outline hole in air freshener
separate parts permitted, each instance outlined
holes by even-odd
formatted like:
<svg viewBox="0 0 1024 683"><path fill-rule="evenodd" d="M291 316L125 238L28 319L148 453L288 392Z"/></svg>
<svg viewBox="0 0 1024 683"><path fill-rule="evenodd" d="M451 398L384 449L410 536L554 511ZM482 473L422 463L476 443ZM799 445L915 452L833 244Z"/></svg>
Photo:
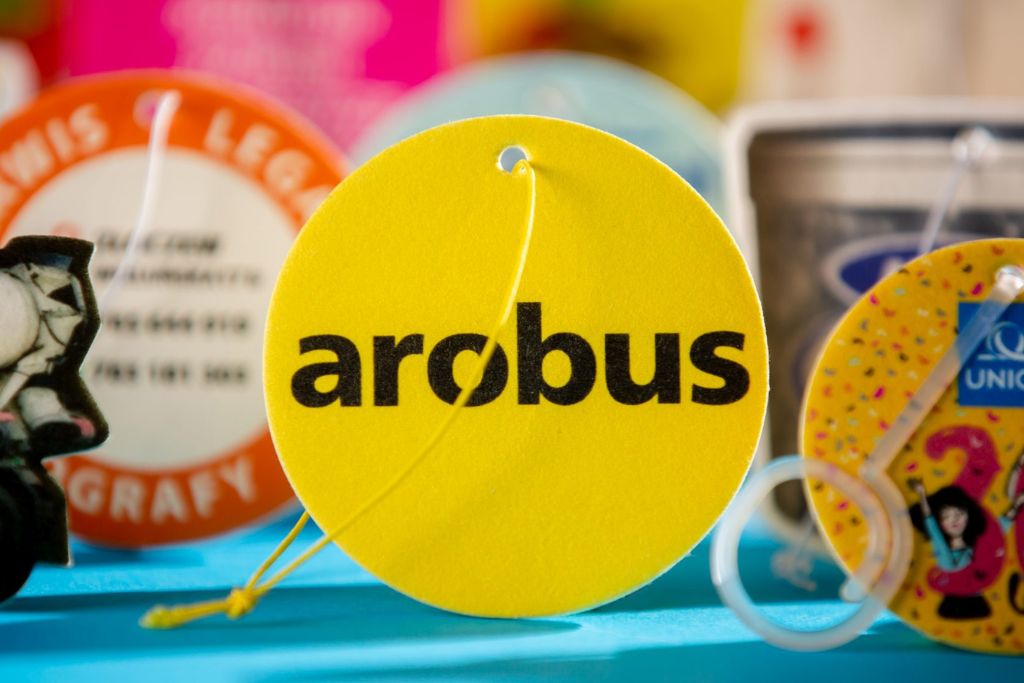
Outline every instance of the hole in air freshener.
<svg viewBox="0 0 1024 683"><path fill-rule="evenodd" d="M133 108L133 117L136 123L142 128L150 128L155 122L161 107L167 108L167 100L173 100L175 110L181 99L181 93L174 90L158 90L154 89L143 93L137 99Z"/></svg>
<svg viewBox="0 0 1024 683"><path fill-rule="evenodd" d="M498 165L501 170L507 173L512 173L519 161L528 161L528 156L525 150L521 147L517 145L513 145L505 148L501 151L498 157Z"/></svg>

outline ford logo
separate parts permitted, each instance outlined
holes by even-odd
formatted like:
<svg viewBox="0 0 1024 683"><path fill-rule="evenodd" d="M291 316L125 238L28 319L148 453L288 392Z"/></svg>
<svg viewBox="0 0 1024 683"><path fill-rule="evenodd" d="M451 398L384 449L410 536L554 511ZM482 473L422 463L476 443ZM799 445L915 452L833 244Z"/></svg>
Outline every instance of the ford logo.
<svg viewBox="0 0 1024 683"><path fill-rule="evenodd" d="M917 256L920 235L914 231L867 238L845 244L829 253L822 262L822 277L830 293L838 300L848 306L853 304L885 275ZM941 237L938 246L942 247L961 242L986 238L992 236L967 233L947 233Z"/></svg>

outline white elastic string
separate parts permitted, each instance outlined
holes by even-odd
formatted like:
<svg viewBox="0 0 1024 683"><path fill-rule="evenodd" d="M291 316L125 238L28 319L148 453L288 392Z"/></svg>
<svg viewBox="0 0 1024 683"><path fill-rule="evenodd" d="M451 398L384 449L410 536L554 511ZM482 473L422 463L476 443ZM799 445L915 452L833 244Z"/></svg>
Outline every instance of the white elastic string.
<svg viewBox="0 0 1024 683"><path fill-rule="evenodd" d="M724 602L752 629L773 645L800 651L816 651L839 646L858 636L891 602L908 571L913 549L913 534L905 500L888 473L888 468L957 376L962 367L995 326L1010 305L1024 290L1024 268L1010 264L997 271L993 288L972 319L959 333L953 345L942 357L886 433L880 439L859 470L859 480L822 461L794 456L777 459L750 479L717 529L712 544L711 567L712 577ZM767 619L752 601L743 586L738 570L738 548L743 529L765 495L784 481L811 478L823 481L845 494L864 514L869 534L868 548L860 565L841 590L842 598L853 601L862 600L860 607L842 622L828 628L814 631L798 631L786 628Z"/></svg>
<svg viewBox="0 0 1024 683"><path fill-rule="evenodd" d="M162 94L157 102L150 129L147 151L147 163L141 200L136 220L129 234L124 253L113 275L99 298L98 307L101 314L106 312L106 307L113 298L123 283L128 267L134 260L141 239L150 229L158 199L170 128L181 101L181 94L176 91L167 91Z"/></svg>

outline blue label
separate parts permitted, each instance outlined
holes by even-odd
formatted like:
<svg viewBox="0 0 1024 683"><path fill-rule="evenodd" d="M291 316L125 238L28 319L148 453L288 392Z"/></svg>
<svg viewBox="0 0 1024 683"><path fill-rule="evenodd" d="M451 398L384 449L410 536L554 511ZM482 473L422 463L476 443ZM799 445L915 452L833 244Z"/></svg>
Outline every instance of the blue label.
<svg viewBox="0 0 1024 683"><path fill-rule="evenodd" d="M1024 408L1024 304L1012 304L975 353L961 370L958 381L960 406ZM959 329L964 329L980 307L980 303L959 303Z"/></svg>

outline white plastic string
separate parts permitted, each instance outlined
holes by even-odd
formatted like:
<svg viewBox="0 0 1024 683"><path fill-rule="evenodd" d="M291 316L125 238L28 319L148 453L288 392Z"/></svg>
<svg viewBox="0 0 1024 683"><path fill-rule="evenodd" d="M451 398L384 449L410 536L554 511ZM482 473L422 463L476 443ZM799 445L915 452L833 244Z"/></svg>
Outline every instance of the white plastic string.
<svg viewBox="0 0 1024 683"><path fill-rule="evenodd" d="M147 150L147 164L141 200L136 220L129 234L124 253L112 277L99 299L98 306L101 316L122 285L129 265L133 262L142 237L149 232L158 200L170 128L181 101L181 94L175 90L162 93L157 103L151 124Z"/></svg>
<svg viewBox="0 0 1024 683"><path fill-rule="evenodd" d="M982 161L994 142L993 136L982 126L973 126L960 131L951 142L953 162L938 195L932 205L920 235L917 252L918 257L935 250L938 239L959 189L968 173ZM813 522L809 521L811 530L806 537L776 552L778 565L786 570L782 577L792 585L809 590L814 584L806 575L805 569L809 563L809 541L813 533ZM888 275L904 265L903 258L893 257L886 260L881 269L883 275Z"/></svg>
<svg viewBox="0 0 1024 683"><path fill-rule="evenodd" d="M966 176L983 158L993 141L992 135L983 127L975 126L962 130L952 142L953 163L937 198L931 208L921 235L918 247L918 257L934 250L941 229L944 224L956 195Z"/></svg>
<svg viewBox="0 0 1024 683"><path fill-rule="evenodd" d="M929 253L936 248L940 233L945 224L954 200L967 174L982 161L994 140L991 134L980 125L962 129L951 142L953 162L935 200L932 204L920 234L917 250L917 257ZM899 257L891 257L886 260L881 269L883 276L894 272L904 265L904 260Z"/></svg>
<svg viewBox="0 0 1024 683"><path fill-rule="evenodd" d="M126 269L133 259L141 236L148 230L157 198L163 161L165 156L169 127L180 104L180 93L173 91L163 93L157 105L148 142L148 159L146 175L139 214L130 234L126 249L110 281L100 297L97 305L102 319L102 314L123 280ZM0 389L0 409L7 405L29 379L28 375L16 373Z"/></svg>
<svg viewBox="0 0 1024 683"><path fill-rule="evenodd" d="M852 640L862 633L891 602L907 573L912 555L913 535L905 500L888 473L888 468L957 376L962 367L988 335L1013 301L1024 292L1024 268L1012 264L996 272L994 287L971 321L959 333L954 344L942 357L861 466L858 479L823 461L794 456L777 459L750 479L719 526L713 539L711 555L711 574L720 595L746 625L774 645L796 651L817 651L836 647ZM860 607L846 619L828 628L811 631L792 630L771 621L757 608L744 588L738 569L738 548L743 529L765 495L783 482L809 478L824 481L846 495L863 513L868 531L868 547L860 566L840 591L844 599L861 601Z"/></svg>

